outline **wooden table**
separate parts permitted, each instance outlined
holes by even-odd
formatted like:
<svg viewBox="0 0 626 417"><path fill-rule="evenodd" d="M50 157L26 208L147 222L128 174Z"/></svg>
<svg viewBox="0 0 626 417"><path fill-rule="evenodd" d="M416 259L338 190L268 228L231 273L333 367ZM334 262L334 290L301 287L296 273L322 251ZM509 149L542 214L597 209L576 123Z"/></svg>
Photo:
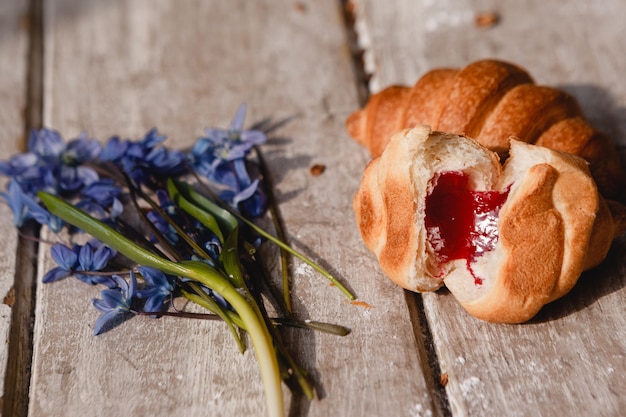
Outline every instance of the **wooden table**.
<svg viewBox="0 0 626 417"><path fill-rule="evenodd" d="M313 378L317 400L285 396L290 416L617 416L626 414L626 240L617 240L605 264L587 273L569 296L546 307L532 322L521 325L493 325L469 317L446 291L423 295L407 294L383 277L374 257L364 249L354 222L350 202L368 158L367 151L348 139L343 120L363 103L367 94L393 83L411 84L423 73L436 66L462 66L478 58L495 57L517 62L531 71L538 83L562 87L578 98L593 123L613 136L623 152L626 146L626 3L616 0L600 2L545 0L499 2L495 0L361 0L348 4L341 1L61 0L1 1L0 12L0 158L5 159L23 148L29 127L46 125L71 138L83 131L103 140L114 134L136 139L153 127L168 135L172 147L189 147L207 126L226 127L240 103L248 102L248 124L265 119L290 120L273 133L264 148L291 243L330 267L366 304L352 305L320 277L295 260L292 265L295 309L299 317L343 324L353 331L343 338L304 330L286 331L287 341ZM1 205L0 276L0 329L6 341L0 350L4 416L264 416L264 395L253 351L240 355L225 326L219 322L139 317L101 336L92 335L97 312L90 303L100 292L73 279L42 285L41 275L52 266L47 245L18 238L8 207ZM493 11L500 17L492 24L478 25L476 17ZM308 169L316 163L327 166L323 175L312 176ZM355 26L347 25L346 7L356 16Z"/></svg>

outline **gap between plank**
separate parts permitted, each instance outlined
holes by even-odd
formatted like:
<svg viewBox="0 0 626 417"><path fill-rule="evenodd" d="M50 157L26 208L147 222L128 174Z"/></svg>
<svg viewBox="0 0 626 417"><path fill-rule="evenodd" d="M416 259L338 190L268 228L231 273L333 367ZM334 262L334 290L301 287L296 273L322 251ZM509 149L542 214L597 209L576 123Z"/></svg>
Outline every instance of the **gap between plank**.
<svg viewBox="0 0 626 417"><path fill-rule="evenodd" d="M445 375L442 375L432 335L425 312L421 295L404 290L404 295L415 337L418 358L432 401L432 407L438 417L450 417L452 413L445 388ZM352 60L356 86L360 105L364 106L370 96L369 80L372 75L367 73L364 57L365 52L359 41L359 32L356 27L358 17L356 11L357 6L354 0L339 0L344 19L344 24Z"/></svg>
<svg viewBox="0 0 626 417"><path fill-rule="evenodd" d="M418 357L423 371L425 380L433 401L433 407L438 417L451 417L452 413L445 386L447 380L447 376L442 374L432 335L425 312L422 295L404 289L404 294L416 340Z"/></svg>
<svg viewBox="0 0 626 417"><path fill-rule="evenodd" d="M17 245L14 282L15 302L12 308L11 325L9 333L8 360L4 384L5 389L2 400L2 415L19 417L28 415L30 382L33 351L33 331L36 297L37 275L37 262L39 246L37 239L40 228L37 224L30 222L20 229ZM24 150L26 150L30 128L41 128L43 112L43 0L30 0L29 5L28 58L26 79L26 108L24 112L24 142L19 145Z"/></svg>
<svg viewBox="0 0 626 417"><path fill-rule="evenodd" d="M356 87L360 106L365 105L369 97L369 80L370 76L366 71L364 59L364 51L359 42L359 34L355 26L357 21L356 8L356 3L352 0L339 0L341 10L344 21L344 25L346 32L347 40L352 60L355 83Z"/></svg>

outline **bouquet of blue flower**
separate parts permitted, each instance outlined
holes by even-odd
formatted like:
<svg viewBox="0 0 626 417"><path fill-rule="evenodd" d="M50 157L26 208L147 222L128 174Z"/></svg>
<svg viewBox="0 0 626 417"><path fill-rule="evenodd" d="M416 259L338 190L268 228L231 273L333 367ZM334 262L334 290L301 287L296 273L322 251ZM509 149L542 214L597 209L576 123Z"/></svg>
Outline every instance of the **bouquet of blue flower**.
<svg viewBox="0 0 626 417"><path fill-rule="evenodd" d="M92 301L101 314L93 327L96 335L109 330L135 315L219 318L226 323L241 351L246 348L241 330L249 335L258 359L265 389L269 416L284 415L281 384L284 377L288 387L297 386L312 399L313 393L305 371L297 365L281 341L277 326L288 325L312 328L345 336L349 330L337 325L298 320L291 315L287 275L283 274L283 298L267 295L283 308L279 317L269 317L263 303L262 290L271 287L257 256L259 245L269 241L279 246L282 255L289 253L310 265L328 279L350 299L355 297L329 273L309 258L287 245L284 240L261 229L253 220L272 208L271 190L263 176L265 169L257 147L268 139L263 131L256 129L244 130L245 105L240 108L228 129L208 129L188 152L169 149L162 144L166 138L153 129L137 142L112 136L104 145L84 134L66 143L58 132L46 128L31 131L27 152L0 163L0 173L10 178L5 192L1 194L12 209L16 226L21 227L29 220L47 227L60 238L51 245L51 256L58 266L44 273L43 282L53 282L71 276L89 284L103 286L100 298ZM172 310L173 299L183 297L207 310L206 315Z"/></svg>

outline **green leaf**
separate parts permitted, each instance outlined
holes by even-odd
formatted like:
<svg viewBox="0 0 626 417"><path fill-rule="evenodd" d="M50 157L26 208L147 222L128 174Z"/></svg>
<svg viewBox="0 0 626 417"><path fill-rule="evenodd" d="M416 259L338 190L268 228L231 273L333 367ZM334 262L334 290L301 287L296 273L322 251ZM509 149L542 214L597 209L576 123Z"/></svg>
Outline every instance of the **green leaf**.
<svg viewBox="0 0 626 417"><path fill-rule="evenodd" d="M170 197L174 202L178 204L177 199L185 204L185 206L181 206L186 212L188 208L196 213L200 210L206 214L212 215L219 225L222 234L226 236L239 226L237 219L231 212L223 208L194 190L189 184L176 181L168 177L167 183L168 193L170 193ZM195 217L193 213L188 213Z"/></svg>
<svg viewBox="0 0 626 417"><path fill-rule="evenodd" d="M195 205L182 195L173 180L168 179L167 184L167 189L170 199L179 207L197 220L217 236L220 242L224 244L224 235L217 220L211 213L204 210ZM229 220L222 219L222 227L228 231L231 227Z"/></svg>

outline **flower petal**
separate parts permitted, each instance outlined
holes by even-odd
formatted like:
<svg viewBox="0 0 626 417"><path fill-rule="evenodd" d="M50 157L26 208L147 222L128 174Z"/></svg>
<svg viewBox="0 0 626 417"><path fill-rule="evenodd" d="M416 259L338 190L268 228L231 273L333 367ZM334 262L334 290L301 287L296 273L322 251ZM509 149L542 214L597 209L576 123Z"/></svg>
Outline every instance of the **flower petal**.
<svg viewBox="0 0 626 417"><path fill-rule="evenodd" d="M55 267L47 272L44 276L42 280L43 283L47 283L54 282L67 277L71 275L72 272L62 267Z"/></svg>
<svg viewBox="0 0 626 417"><path fill-rule="evenodd" d="M240 131L243 129L244 121L246 113L247 108L246 103L242 103L238 109L230 125L229 130L236 130Z"/></svg>
<svg viewBox="0 0 626 417"><path fill-rule="evenodd" d="M56 243L50 248L51 255L57 264L67 270L71 270L75 268L78 260L78 256L73 250L62 244Z"/></svg>

